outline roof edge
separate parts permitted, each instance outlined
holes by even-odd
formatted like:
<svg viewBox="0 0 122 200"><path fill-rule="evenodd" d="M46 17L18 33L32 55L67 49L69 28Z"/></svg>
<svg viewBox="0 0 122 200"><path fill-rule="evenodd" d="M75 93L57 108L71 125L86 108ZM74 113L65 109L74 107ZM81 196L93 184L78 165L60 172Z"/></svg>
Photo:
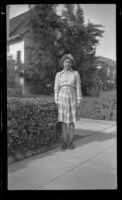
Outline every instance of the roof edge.
<svg viewBox="0 0 122 200"><path fill-rule="evenodd" d="M9 22L10 21L18 17L21 17L22 15L26 15L25 14L30 12L30 10L28 10L24 12L11 18L9 18Z"/></svg>

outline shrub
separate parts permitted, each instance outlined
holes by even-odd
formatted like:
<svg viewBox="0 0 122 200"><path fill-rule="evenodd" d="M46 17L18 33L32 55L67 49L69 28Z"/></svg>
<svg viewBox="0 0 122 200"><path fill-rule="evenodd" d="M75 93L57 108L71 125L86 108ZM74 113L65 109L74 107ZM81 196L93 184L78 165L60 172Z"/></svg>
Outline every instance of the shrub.
<svg viewBox="0 0 122 200"><path fill-rule="evenodd" d="M103 93L100 98L83 98L81 106L79 113L80 117L83 118L93 119L100 120L116 120L116 93L112 92L106 92L108 93Z"/></svg>
<svg viewBox="0 0 122 200"><path fill-rule="evenodd" d="M110 91L116 88L116 83L112 82L104 82L103 87L103 91Z"/></svg>
<svg viewBox="0 0 122 200"><path fill-rule="evenodd" d="M13 97L20 95L21 95L21 88L19 87L15 88L7 88L7 96L12 96L10 97L14 96Z"/></svg>
<svg viewBox="0 0 122 200"><path fill-rule="evenodd" d="M88 96L91 96L96 97L97 95L96 88L94 87L90 88L88 88L87 91Z"/></svg>
<svg viewBox="0 0 122 200"><path fill-rule="evenodd" d="M19 95L21 94L21 90L20 79L17 72L16 72L15 68L17 65L16 59L15 61L11 56L9 58L8 56L7 65L7 95L10 96L14 96Z"/></svg>
<svg viewBox="0 0 122 200"><path fill-rule="evenodd" d="M16 60L14 60L10 55L7 60L7 87L10 88L16 88L18 85L18 79L15 69L16 63L17 65Z"/></svg>
<svg viewBox="0 0 122 200"><path fill-rule="evenodd" d="M10 87L15 87L15 83L16 85L15 80L15 61L10 57L7 61L7 86Z"/></svg>
<svg viewBox="0 0 122 200"><path fill-rule="evenodd" d="M36 98L22 98L8 97L7 102L7 118L8 122L7 126L8 142L8 151L11 152L18 150L23 150L23 148L27 148L36 149L41 148L41 146L50 144L51 142L55 142L59 137L61 133L61 130L56 131L57 110L55 105L52 99L46 98L34 97Z"/></svg>
<svg viewBox="0 0 122 200"><path fill-rule="evenodd" d="M106 98L102 98L94 102L96 103L94 104L95 108L94 111L95 111L94 115L94 119L110 120L116 120L116 99L111 96L108 98L110 99Z"/></svg>

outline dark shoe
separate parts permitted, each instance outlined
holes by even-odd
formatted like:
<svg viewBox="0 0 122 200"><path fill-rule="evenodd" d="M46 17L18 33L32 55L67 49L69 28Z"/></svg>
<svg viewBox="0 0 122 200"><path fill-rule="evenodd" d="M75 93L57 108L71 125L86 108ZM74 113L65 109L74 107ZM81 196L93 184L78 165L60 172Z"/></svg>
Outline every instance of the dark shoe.
<svg viewBox="0 0 122 200"><path fill-rule="evenodd" d="M68 149L67 148L67 143L65 143L67 142L63 143L62 148L61 146L62 150Z"/></svg>
<svg viewBox="0 0 122 200"><path fill-rule="evenodd" d="M73 143L74 142L70 142L69 145L69 149L74 149L75 147Z"/></svg>

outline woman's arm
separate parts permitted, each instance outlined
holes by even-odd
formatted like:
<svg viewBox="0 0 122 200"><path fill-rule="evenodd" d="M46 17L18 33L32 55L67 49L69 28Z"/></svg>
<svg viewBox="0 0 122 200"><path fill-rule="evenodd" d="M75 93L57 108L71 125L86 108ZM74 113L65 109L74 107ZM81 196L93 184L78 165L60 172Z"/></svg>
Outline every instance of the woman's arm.
<svg viewBox="0 0 122 200"><path fill-rule="evenodd" d="M58 103L58 96L60 84L60 81L59 72L58 72L55 77L54 91L54 97L55 103Z"/></svg>
<svg viewBox="0 0 122 200"><path fill-rule="evenodd" d="M77 103L80 103L82 98L81 86L81 82L80 75L78 71L75 71L76 80L76 84L77 96Z"/></svg>

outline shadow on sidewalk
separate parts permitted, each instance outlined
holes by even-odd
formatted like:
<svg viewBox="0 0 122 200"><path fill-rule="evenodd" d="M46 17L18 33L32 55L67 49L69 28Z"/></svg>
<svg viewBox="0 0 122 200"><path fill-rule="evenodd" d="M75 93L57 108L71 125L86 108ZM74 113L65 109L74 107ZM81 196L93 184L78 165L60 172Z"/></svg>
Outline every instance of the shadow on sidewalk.
<svg viewBox="0 0 122 200"><path fill-rule="evenodd" d="M40 159L46 156L50 156L57 152L58 151L62 151L61 148L62 139L60 138L58 142L55 144L51 146L45 148L45 150L41 151L35 155L31 155L27 157L23 157L22 159L18 159L18 162L16 157L15 157L15 161L14 159L13 164L11 162L9 165L8 172L14 172L20 169L25 168L25 166L29 164L29 163L35 159ZM111 139L114 137L116 137L116 133L115 131L110 133L106 133L98 131L94 131L82 130L76 129L75 132L74 141L77 143L76 141L81 141L76 144L76 150L78 146L83 146L89 143L89 144L94 141L103 141ZM19 162L22 161L23 159L23 162ZM12 155L14 156L16 155ZM16 160L17 162L15 162Z"/></svg>
<svg viewBox="0 0 122 200"><path fill-rule="evenodd" d="M34 158L34 156L35 156L46 153L48 154L49 151L54 150L58 150L60 147L62 143L62 135L55 143L51 143L48 145L40 146L40 149L35 149L27 147L26 149L23 149L23 151L17 150L19 151L14 152L10 152L8 156L8 164L10 164L21 161L22 160L29 158L32 158L30 157ZM82 138L86 137L86 136L79 134L81 135L75 134L74 137L74 141L76 141L82 139ZM11 157L11 161L10 159Z"/></svg>

